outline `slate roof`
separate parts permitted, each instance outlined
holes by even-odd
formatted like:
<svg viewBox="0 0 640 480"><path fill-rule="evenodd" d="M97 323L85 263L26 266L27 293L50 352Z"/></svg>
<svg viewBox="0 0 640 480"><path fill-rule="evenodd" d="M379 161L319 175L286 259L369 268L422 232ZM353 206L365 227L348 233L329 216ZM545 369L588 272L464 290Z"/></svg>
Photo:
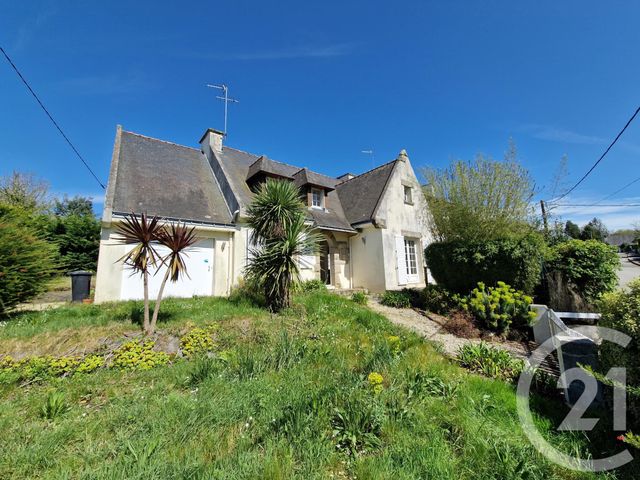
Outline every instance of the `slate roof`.
<svg viewBox="0 0 640 480"><path fill-rule="evenodd" d="M177 219L208 223L231 224L231 215L205 155L199 150L147 137L123 130L120 139L120 148L114 180L112 209L114 213L146 212L147 214Z"/></svg>
<svg viewBox="0 0 640 480"><path fill-rule="evenodd" d="M337 184L336 188L339 196L342 201L344 212L349 223L353 225L366 222L372 220L377 206L383 194L398 159L388 163L350 179Z"/></svg>
<svg viewBox="0 0 640 480"><path fill-rule="evenodd" d="M258 158L255 162L250 165L247 174L247 180L262 172L267 173L286 178L292 179L298 169L295 167L277 162L270 159L263 155Z"/></svg>
<svg viewBox="0 0 640 480"><path fill-rule="evenodd" d="M110 180L107 202L114 213L144 212L168 218L226 225L233 224L233 216L217 181L207 157L199 150L129 132L122 130L115 173ZM232 197L226 197L233 209L239 207L245 210L252 200L253 194L246 181L261 171L292 179L299 184L311 184L327 189L327 210L310 209L308 215L319 228L354 231L353 225L371 221L395 165L394 161L348 180L341 180L298 167L225 146L221 152L214 153L219 164L215 166L217 176L224 175L225 182L221 183L226 195L233 193Z"/></svg>
<svg viewBox="0 0 640 480"><path fill-rule="evenodd" d="M310 185L324 188L330 190L334 190L337 179L329 177L310 171L306 168L301 168L298 172L294 174L293 178L294 182L297 186Z"/></svg>
<svg viewBox="0 0 640 480"><path fill-rule="evenodd" d="M246 180L256 174L258 166L262 165L281 176L292 179L296 173L300 172L301 168L249 153L224 146L221 153L216 152L216 157L220 163L223 171L242 208L246 208L251 202L253 195ZM309 210L309 216L320 228L335 229L353 231L352 227L346 219L340 199L335 191L335 185L339 180L306 170L311 174L313 179L326 184L326 188L330 190L327 196L328 211L313 209Z"/></svg>

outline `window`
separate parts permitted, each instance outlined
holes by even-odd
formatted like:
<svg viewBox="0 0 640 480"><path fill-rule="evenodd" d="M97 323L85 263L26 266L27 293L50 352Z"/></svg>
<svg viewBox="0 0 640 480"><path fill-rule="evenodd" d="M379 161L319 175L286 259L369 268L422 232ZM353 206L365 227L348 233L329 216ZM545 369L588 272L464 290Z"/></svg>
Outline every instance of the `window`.
<svg viewBox="0 0 640 480"><path fill-rule="evenodd" d="M412 188L409 186L404 186L404 202L407 204L413 204L412 199Z"/></svg>
<svg viewBox="0 0 640 480"><path fill-rule="evenodd" d="M314 208L323 208L323 196L324 196L322 191L318 189L312 189L311 192L311 206Z"/></svg>
<svg viewBox="0 0 640 480"><path fill-rule="evenodd" d="M418 271L417 270L416 245L415 240L406 239L404 240L405 248L406 271L408 279L413 280L417 280Z"/></svg>

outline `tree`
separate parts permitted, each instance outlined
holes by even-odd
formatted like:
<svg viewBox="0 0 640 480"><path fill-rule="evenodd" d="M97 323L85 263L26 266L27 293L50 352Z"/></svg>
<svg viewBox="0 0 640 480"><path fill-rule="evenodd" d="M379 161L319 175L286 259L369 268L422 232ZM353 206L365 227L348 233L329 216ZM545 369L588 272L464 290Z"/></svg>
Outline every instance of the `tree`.
<svg viewBox="0 0 640 480"><path fill-rule="evenodd" d="M580 238L583 240L597 240L603 243L608 235L608 231L606 227L601 220L597 218L593 218L592 220L583 227Z"/></svg>
<svg viewBox="0 0 640 480"><path fill-rule="evenodd" d="M61 257L60 264L64 273L72 270L88 270L95 271L98 257L100 236L100 223L93 212L92 199L79 196L70 199L65 196L63 200L55 199L54 204L54 219L52 223L50 239L58 246Z"/></svg>
<svg viewBox="0 0 640 480"><path fill-rule="evenodd" d="M581 232L582 234L580 227L575 223L569 220L568 220L565 225L564 231L567 236L574 239L580 239L581 237Z"/></svg>
<svg viewBox="0 0 640 480"><path fill-rule="evenodd" d="M37 232L25 218L26 214L18 209L0 204L0 313L5 313L9 309L19 303L29 300L43 291L55 266L56 258L56 247L40 237Z"/></svg>
<svg viewBox="0 0 640 480"><path fill-rule="evenodd" d="M306 223L306 209L300 198L300 191L292 182L268 179L259 188L248 210L248 226L253 229L252 240L256 247L251 249L252 257L246 269L246 273L248 280L256 283L264 292L268 308L276 312L290 305L290 292L292 284L299 279L299 271L297 261L297 256L312 254L317 251L320 238Z"/></svg>
<svg viewBox="0 0 640 480"><path fill-rule="evenodd" d="M158 294L150 326L150 331L152 334L155 330L165 285L168 280L175 282L183 275L188 275L185 260L184 261L185 250L191 246L196 242L195 227L187 228L185 224L181 225L171 224L165 226L158 231L156 236L159 243L170 250L169 254L161 259L162 264L166 265L167 269L163 278Z"/></svg>
<svg viewBox="0 0 640 480"><path fill-rule="evenodd" d="M431 233L437 241L478 241L523 235L530 231L531 203L534 193L533 183L528 171L517 162L515 147L512 143L504 161L496 161L479 154L473 162L455 161L446 169L424 169L423 174L427 181L424 191L429 210Z"/></svg>
<svg viewBox="0 0 640 480"><path fill-rule="evenodd" d="M133 245L132 249L117 261L122 261L133 269L133 274L137 273L141 275L143 279L144 310L143 329L146 334L152 334L151 328L149 310L148 281L149 275L151 267L157 267L160 261L160 257L157 252L154 245L157 240L159 232L161 228L158 217L154 216L150 221L144 212L139 218L133 213L124 218L124 222L118 225L117 230L122 237L122 242L128 245Z"/></svg>
<svg viewBox="0 0 640 480"><path fill-rule="evenodd" d="M54 214L57 216L62 217L74 215L81 216L94 216L93 209L93 203L91 198L79 196L74 196L73 198L69 198L65 195L62 200L58 199L55 199L54 204Z"/></svg>
<svg viewBox="0 0 640 480"><path fill-rule="evenodd" d="M0 203L22 209L28 212L33 212L42 213L50 207L47 199L48 191L48 187L47 183L37 179L32 175L14 171L10 176L0 178Z"/></svg>

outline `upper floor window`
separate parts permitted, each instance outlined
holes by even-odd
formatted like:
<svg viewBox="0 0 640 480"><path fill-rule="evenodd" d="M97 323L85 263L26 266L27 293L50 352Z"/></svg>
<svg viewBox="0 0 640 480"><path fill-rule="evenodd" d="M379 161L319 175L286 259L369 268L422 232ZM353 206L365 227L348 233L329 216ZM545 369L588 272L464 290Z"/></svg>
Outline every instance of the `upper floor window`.
<svg viewBox="0 0 640 480"><path fill-rule="evenodd" d="M321 189L312 189L311 192L311 206L314 208L323 208L323 199L324 195Z"/></svg>
<svg viewBox="0 0 640 480"><path fill-rule="evenodd" d="M409 204L413 204L412 197L412 188L409 186L404 185L404 203Z"/></svg>

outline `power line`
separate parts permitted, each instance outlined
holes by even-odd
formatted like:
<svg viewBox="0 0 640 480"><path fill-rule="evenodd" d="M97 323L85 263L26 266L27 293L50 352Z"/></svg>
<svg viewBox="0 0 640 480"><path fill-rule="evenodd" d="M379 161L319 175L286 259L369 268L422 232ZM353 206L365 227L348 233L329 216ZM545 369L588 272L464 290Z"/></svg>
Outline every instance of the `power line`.
<svg viewBox="0 0 640 480"><path fill-rule="evenodd" d="M640 177L639 177L634 180L628 183L624 186L612 193L603 198L597 202L596 201L597 204L601 203L601 202L613 197L627 188L636 183L640 181Z"/></svg>
<svg viewBox="0 0 640 480"><path fill-rule="evenodd" d="M640 207L640 204L636 203L622 204L606 204L594 203L592 204L555 204L550 208L553 209L560 207L597 207L595 206L602 207Z"/></svg>
<svg viewBox="0 0 640 480"><path fill-rule="evenodd" d="M604 158L608 153L635 118L640 112L640 107L638 107L634 113L630 118L622 129L600 157L585 174L581 177L579 181L575 184L567 191L559 197L552 200L555 202L565 197L569 194L583 182L591 173L596 167Z"/></svg>
<svg viewBox="0 0 640 480"><path fill-rule="evenodd" d="M8 62L24 84L40 106L45 113L68 144L93 177L102 188L106 189L105 185L102 183L82 156L47 109L13 62L4 49L0 46L0 50Z"/></svg>

